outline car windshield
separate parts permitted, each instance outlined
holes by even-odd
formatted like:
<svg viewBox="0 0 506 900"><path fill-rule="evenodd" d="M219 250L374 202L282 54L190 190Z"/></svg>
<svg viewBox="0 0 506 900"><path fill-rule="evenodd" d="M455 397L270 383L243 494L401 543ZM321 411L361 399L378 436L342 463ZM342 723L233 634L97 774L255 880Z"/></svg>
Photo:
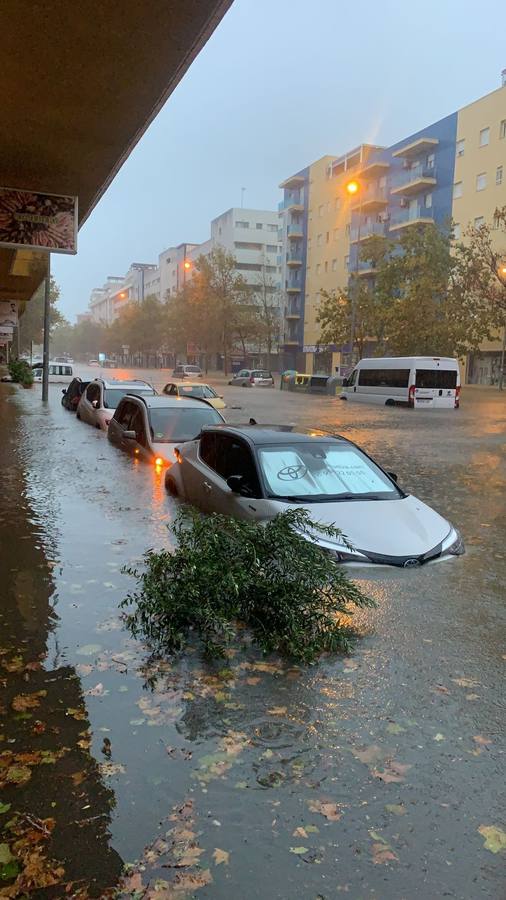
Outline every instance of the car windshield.
<svg viewBox="0 0 506 900"><path fill-rule="evenodd" d="M259 447L258 456L260 465L266 484L268 496L280 499L314 502L336 500L385 499L398 499L402 494L378 467L354 446L345 443L308 441L303 443Z"/></svg>
<svg viewBox="0 0 506 900"><path fill-rule="evenodd" d="M207 398L215 398L217 395L213 389L206 385L182 385L178 390L179 394L196 397Z"/></svg>
<svg viewBox="0 0 506 900"><path fill-rule="evenodd" d="M196 408L181 407L151 408L149 412L152 435L154 442L182 442L192 440L198 437L204 425L214 425L223 423L223 419L212 407L204 406Z"/></svg>
<svg viewBox="0 0 506 900"><path fill-rule="evenodd" d="M184 369L185 372L194 374L199 373L200 373L201 369L197 366L185 366Z"/></svg>
<svg viewBox="0 0 506 900"><path fill-rule="evenodd" d="M116 409L120 401L128 394L133 394L137 396L147 395L152 396L155 390L146 385L145 387L137 386L138 387L112 388L106 388L104 395L104 407L110 409Z"/></svg>

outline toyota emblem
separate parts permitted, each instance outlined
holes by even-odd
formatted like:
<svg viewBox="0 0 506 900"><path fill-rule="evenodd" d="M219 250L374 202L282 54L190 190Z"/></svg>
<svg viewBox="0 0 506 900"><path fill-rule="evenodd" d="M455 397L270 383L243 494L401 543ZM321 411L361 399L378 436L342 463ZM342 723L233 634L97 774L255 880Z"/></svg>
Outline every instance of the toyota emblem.
<svg viewBox="0 0 506 900"><path fill-rule="evenodd" d="M412 568L420 566L420 560L416 558L412 558L405 560L405 561L403 565L404 568Z"/></svg>

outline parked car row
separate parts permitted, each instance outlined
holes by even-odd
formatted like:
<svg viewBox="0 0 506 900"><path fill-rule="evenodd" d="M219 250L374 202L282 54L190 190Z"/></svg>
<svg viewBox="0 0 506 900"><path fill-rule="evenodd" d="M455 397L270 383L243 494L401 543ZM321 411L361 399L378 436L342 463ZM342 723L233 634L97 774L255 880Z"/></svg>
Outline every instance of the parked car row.
<svg viewBox="0 0 506 900"><path fill-rule="evenodd" d="M74 397L79 396L76 417L106 431L112 444L135 457L155 463L158 470L165 466L165 487L170 494L199 508L204 513L221 513L241 519L262 522L293 506L305 508L314 522L338 526L347 537L330 537L315 530L310 537L341 563L392 565L409 568L465 552L459 531L426 504L401 490L395 474L384 470L358 446L346 438L319 430L294 430L293 426L259 425L252 419L249 425L229 425L211 402L222 398L187 394L183 389L194 385L169 383L159 396L151 384L143 381L118 381L101 378L69 386L61 403L74 410Z"/></svg>

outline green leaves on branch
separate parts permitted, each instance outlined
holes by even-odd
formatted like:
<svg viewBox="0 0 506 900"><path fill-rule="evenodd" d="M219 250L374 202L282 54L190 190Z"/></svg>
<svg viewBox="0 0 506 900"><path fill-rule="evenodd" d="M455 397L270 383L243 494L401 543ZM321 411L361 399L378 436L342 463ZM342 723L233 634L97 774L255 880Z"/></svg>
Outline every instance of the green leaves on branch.
<svg viewBox="0 0 506 900"><path fill-rule="evenodd" d="M346 575L329 554L310 540L311 534L320 533L329 537L339 535L339 529L313 523L303 509L290 509L278 515L265 525L240 521L219 514L205 518L194 510L182 511L171 528L177 543L176 550L148 551L145 555L145 570L125 569L138 580L138 591L129 595L122 605L129 608L127 622L134 636L143 636L155 649L176 652L183 648L191 631L201 638L206 654L220 657L235 633L234 625L239 621L249 627L255 641L266 654L275 651L291 658L311 663L322 651L350 650L354 632L348 620L353 606L364 607L376 605Z"/></svg>
<svg viewBox="0 0 506 900"><path fill-rule="evenodd" d="M34 377L32 368L26 361L14 359L10 361L8 368L13 381L28 387L32 385L34 381Z"/></svg>

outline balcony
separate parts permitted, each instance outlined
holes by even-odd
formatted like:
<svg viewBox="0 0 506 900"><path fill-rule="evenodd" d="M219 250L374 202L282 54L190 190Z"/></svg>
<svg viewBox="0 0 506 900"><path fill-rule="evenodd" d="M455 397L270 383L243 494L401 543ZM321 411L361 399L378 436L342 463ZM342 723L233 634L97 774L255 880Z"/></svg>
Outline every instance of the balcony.
<svg viewBox="0 0 506 900"><path fill-rule="evenodd" d="M398 174L392 182L391 189L391 194L395 196L401 195L406 196L413 196L423 191L431 188L437 185L436 169L433 167L418 166Z"/></svg>
<svg viewBox="0 0 506 900"><path fill-rule="evenodd" d="M288 252L286 255L286 262L287 266L292 267L296 267L301 266L303 261L302 258L302 254L299 250L295 252Z"/></svg>
<svg viewBox="0 0 506 900"><path fill-rule="evenodd" d="M366 180L380 177L382 175L387 173L390 167L390 163L386 161L379 161L375 162L372 162L367 165L357 173L357 177L361 180L365 181Z"/></svg>
<svg viewBox="0 0 506 900"><path fill-rule="evenodd" d="M425 153L430 153L439 144L439 140L437 138L429 137L421 137L414 141L401 147L392 153L392 156L396 158L408 158L419 156Z"/></svg>
<svg viewBox="0 0 506 900"><path fill-rule="evenodd" d="M434 224L434 214L432 208L427 208L419 204L415 204L406 208L397 210L392 213L389 228L390 231L396 231L400 229L411 225L426 224Z"/></svg>
<svg viewBox="0 0 506 900"><path fill-rule="evenodd" d="M379 235L383 236L385 233L385 225L382 223L378 223L369 223L361 224L360 228L352 228L350 231L350 242L355 243L359 241L365 240L370 237L375 235Z"/></svg>
<svg viewBox="0 0 506 900"><path fill-rule="evenodd" d="M290 337L285 338L284 342L284 346L291 347L295 346L299 347L299 342L297 338L288 336Z"/></svg>
<svg viewBox="0 0 506 900"><path fill-rule="evenodd" d="M303 227L302 223L293 223L287 226L287 235L289 239L303 239Z"/></svg>
<svg viewBox="0 0 506 900"><path fill-rule="evenodd" d="M288 320L298 321L300 319L301 315L300 310L299 312L298 308L294 307L294 308L288 310L285 314L285 318Z"/></svg>
<svg viewBox="0 0 506 900"><path fill-rule="evenodd" d="M296 294L300 293L301 289L301 285L292 284L288 284L286 288L286 292L289 294Z"/></svg>
<svg viewBox="0 0 506 900"><path fill-rule="evenodd" d="M358 270L352 271L351 274L356 274L360 277L372 277L376 275L377 269L375 265L370 261L360 260L358 264Z"/></svg>
<svg viewBox="0 0 506 900"><path fill-rule="evenodd" d="M300 192L295 192L284 198L285 199L278 204L278 211L288 211L294 213L301 213L305 210L302 193Z"/></svg>
<svg viewBox="0 0 506 900"><path fill-rule="evenodd" d="M352 206L352 210L361 210L364 212L376 212L386 208L388 205L388 194L386 188L372 185L363 190L361 197L354 201Z"/></svg>
<svg viewBox="0 0 506 900"><path fill-rule="evenodd" d="M301 175L294 175L282 182L279 186L282 189L295 190L301 188L305 183L305 177Z"/></svg>

